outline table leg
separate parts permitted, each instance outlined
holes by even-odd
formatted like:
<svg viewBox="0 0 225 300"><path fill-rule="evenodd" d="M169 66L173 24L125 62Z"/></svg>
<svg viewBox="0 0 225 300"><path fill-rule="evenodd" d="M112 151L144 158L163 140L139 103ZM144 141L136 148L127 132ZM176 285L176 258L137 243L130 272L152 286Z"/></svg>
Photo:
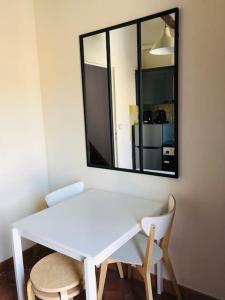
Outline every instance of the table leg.
<svg viewBox="0 0 225 300"><path fill-rule="evenodd" d="M84 261L85 279L86 296L86 300L97 300L97 289L96 282L95 265L92 259L90 259L86 258Z"/></svg>
<svg viewBox="0 0 225 300"><path fill-rule="evenodd" d="M16 282L17 288L18 300L25 300L25 292L24 288L25 280L24 274L23 255L22 248L21 239L20 235L17 229L13 228L12 231L12 240L13 252L14 266L15 270Z"/></svg>

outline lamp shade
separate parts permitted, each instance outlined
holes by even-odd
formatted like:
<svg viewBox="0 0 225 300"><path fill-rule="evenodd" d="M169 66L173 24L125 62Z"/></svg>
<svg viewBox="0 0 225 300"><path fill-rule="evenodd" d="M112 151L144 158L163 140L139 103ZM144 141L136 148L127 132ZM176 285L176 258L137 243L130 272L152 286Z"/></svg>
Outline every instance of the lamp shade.
<svg viewBox="0 0 225 300"><path fill-rule="evenodd" d="M174 52L174 39L170 32L170 30L168 26L165 26L163 30L159 40L154 44L149 52L150 54L157 55L166 55L173 54Z"/></svg>

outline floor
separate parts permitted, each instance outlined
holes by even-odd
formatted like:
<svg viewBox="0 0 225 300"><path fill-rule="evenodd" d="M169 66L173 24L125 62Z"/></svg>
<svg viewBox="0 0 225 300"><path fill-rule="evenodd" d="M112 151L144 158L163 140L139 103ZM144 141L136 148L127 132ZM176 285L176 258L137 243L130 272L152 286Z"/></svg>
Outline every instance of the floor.
<svg viewBox="0 0 225 300"><path fill-rule="evenodd" d="M104 292L104 300L145 300L145 294L144 283L134 280L120 279L117 272L109 270L107 277L106 284ZM5 272L0 273L0 300L16 300L17 298L15 280L13 268ZM32 254L26 255L24 259L26 278L28 278L31 269L34 264L42 257L50 253L48 249L40 251L36 249ZM160 296L154 295L154 300L175 300L176 298L170 295L164 294ZM77 300L85 300L85 296L83 292L83 294L75 298Z"/></svg>

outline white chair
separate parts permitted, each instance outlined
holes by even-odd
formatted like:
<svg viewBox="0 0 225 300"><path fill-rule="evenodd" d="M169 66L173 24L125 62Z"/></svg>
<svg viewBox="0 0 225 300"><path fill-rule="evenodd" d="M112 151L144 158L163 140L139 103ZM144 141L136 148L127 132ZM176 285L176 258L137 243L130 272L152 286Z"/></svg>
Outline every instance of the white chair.
<svg viewBox="0 0 225 300"><path fill-rule="evenodd" d="M45 257L35 264L31 271L30 278L27 285L27 290L28 300L34 300L36 295L40 299L46 300L71 299L80 293L83 288L83 263L70 258L59 253L54 253ZM80 181L57 190L46 195L45 200L49 208L50 207L78 194L82 193L84 189L84 183Z"/></svg>
<svg viewBox="0 0 225 300"><path fill-rule="evenodd" d="M168 213L155 217L144 217L141 222L142 228L145 234L141 233L137 234L134 238L129 241L117 251L108 259L102 263L101 267L98 294L98 300L102 299L108 264L119 262L125 263L137 268L139 272L144 279L146 292L146 300L153 300L150 273L150 266L157 264L162 261L164 262L169 275L174 287L178 300L182 299L170 258L168 252L168 247L176 205L175 198L171 195L169 195L168 207L169 209ZM162 241L158 244L153 241Z"/></svg>
<svg viewBox="0 0 225 300"><path fill-rule="evenodd" d="M59 203L71 197L79 194L83 192L84 190L84 183L81 181L75 183L62 188L50 193L46 195L45 200L48 206L49 207L50 207Z"/></svg>

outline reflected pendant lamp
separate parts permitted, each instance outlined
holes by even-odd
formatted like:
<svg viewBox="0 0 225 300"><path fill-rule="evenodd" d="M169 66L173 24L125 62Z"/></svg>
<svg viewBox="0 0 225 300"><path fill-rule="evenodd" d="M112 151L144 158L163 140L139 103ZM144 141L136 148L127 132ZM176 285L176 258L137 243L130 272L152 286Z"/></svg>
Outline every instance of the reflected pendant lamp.
<svg viewBox="0 0 225 300"><path fill-rule="evenodd" d="M170 32L170 31L169 27L165 24L165 26L163 30L159 40L154 44L149 52L150 54L155 55L166 55L173 54L174 52L174 39Z"/></svg>

